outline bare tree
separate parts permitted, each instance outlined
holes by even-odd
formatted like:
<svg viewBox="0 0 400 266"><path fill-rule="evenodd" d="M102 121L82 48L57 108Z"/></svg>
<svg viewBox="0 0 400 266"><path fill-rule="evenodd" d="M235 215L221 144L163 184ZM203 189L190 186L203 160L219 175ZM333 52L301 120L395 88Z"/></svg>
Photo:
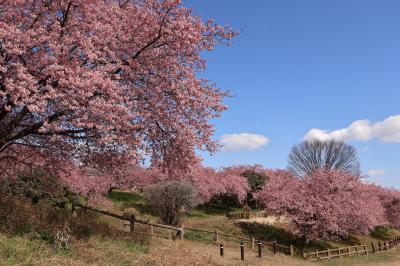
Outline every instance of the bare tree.
<svg viewBox="0 0 400 266"><path fill-rule="evenodd" d="M307 140L293 147L289 155L288 162L288 170L299 177L303 177L308 174L309 174L318 169L324 169L329 170L334 169L343 171L347 173L356 174L360 174L360 166L357 153L354 147L341 141L334 140L323 141L315 139Z"/></svg>
<svg viewBox="0 0 400 266"><path fill-rule="evenodd" d="M180 225L183 214L189 211L196 206L197 202L196 201L198 193L197 191L190 183L182 181L170 181L148 186L144 189L144 194L145 198L149 204L153 207L154 211L158 214L160 218L164 223L172 225Z"/></svg>

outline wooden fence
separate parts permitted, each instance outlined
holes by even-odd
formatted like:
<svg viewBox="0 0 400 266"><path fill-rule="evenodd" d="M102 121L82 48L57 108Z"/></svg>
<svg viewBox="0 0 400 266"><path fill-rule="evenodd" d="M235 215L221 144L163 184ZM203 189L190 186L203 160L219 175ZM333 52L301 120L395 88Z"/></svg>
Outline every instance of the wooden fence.
<svg viewBox="0 0 400 266"><path fill-rule="evenodd" d="M308 259L312 261L329 259L334 258L346 256L357 255L368 255L368 251L366 246L367 245L363 244L361 245L349 246L340 248L330 249L325 250L306 253L304 251L302 255L304 259Z"/></svg>
<svg viewBox="0 0 400 266"><path fill-rule="evenodd" d="M231 212L226 214L226 216L230 219L236 220L239 219L250 219L255 218L266 217L266 212L262 211L258 211L260 212Z"/></svg>
<svg viewBox="0 0 400 266"><path fill-rule="evenodd" d="M195 231L207 233L212 234L214 242L219 242L222 237L234 239L238 240L242 242L249 242L252 248L255 248L256 243L259 242L268 247L272 250L274 254L278 252L293 256L294 254L294 250L292 245L288 246L278 244L276 241L270 242L260 241L253 238L249 238L231 235L230 235L218 230L213 230L215 231L193 228L177 227L154 223L148 221L144 221L136 218L134 214L128 217L113 213L105 210L101 210L94 207L83 205L75 202L72 206L73 213L76 217L76 207L119 219L125 222L124 225L124 230L126 226L129 232L133 232L135 229L135 224L139 224L144 225L149 227L149 232L152 236L176 239L176 238L183 239L185 231ZM167 229L174 233L167 236L155 233L155 228Z"/></svg>
<svg viewBox="0 0 400 266"><path fill-rule="evenodd" d="M265 244L266 242L257 241L257 253L256 253L258 258L262 258L263 256L263 243ZM240 242L240 258L243 262L245 259L245 247L244 242ZM223 244L220 244L219 246L220 256L224 257L225 249ZM273 254L275 255L277 251L277 245L275 240L273 243ZM249 252L249 253L251 257L253 253L254 255L254 244L253 242L253 247L251 252ZM293 256L293 246L290 246L290 251Z"/></svg>
<svg viewBox="0 0 400 266"><path fill-rule="evenodd" d="M125 222L123 227L128 226L130 232L133 232L135 229L135 224L139 224L147 226L150 230L149 234L153 236L167 238L171 238L175 240L176 238L183 239L184 235L184 229L182 228L165 225L162 224L152 223L148 221L144 221L136 218L134 214L129 217L120 215L104 210L102 210L89 206L82 205L78 203L75 203L72 205L73 215L76 216L76 207L80 208L112 217L128 222L126 225ZM172 234L169 234L166 236L159 233L155 232L154 228L165 229L172 231Z"/></svg>
<svg viewBox="0 0 400 266"><path fill-rule="evenodd" d="M335 258L344 256L359 255L368 255L369 253L368 249L365 243L361 245L358 245L339 248L325 250L312 252L303 252L303 258L311 260L321 260ZM374 253L382 251L389 250L400 244L400 237L395 237L391 239L386 241L371 242L371 248L370 252Z"/></svg>
<svg viewBox="0 0 400 266"><path fill-rule="evenodd" d="M372 250L373 253L382 251L389 250L400 244L400 237L395 237L391 239L386 241L371 242L371 246Z"/></svg>
<svg viewBox="0 0 400 266"><path fill-rule="evenodd" d="M284 253L284 254L293 256L294 254L294 249L293 245L287 246L279 244L275 241L269 242L258 240L253 237L251 238L242 237L238 236L230 235L218 230L213 230L215 231L193 228L184 228L184 230L190 231L194 231L212 234L213 236L213 240L216 242L220 242L223 236L225 238L229 238L237 240L241 242L246 242L251 245L251 246L253 250L259 241L262 245L267 247L271 249L274 254L278 252Z"/></svg>

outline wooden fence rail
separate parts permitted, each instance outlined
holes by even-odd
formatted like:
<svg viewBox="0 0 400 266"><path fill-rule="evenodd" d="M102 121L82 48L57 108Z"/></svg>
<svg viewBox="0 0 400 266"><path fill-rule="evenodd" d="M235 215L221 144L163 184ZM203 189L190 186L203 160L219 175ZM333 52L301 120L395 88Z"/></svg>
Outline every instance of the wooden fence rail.
<svg viewBox="0 0 400 266"><path fill-rule="evenodd" d="M226 216L230 219L236 220L239 219L247 219L258 218L262 217L262 218L267 216L266 212L262 211L258 211L260 212L231 212L226 214Z"/></svg>
<svg viewBox="0 0 400 266"><path fill-rule="evenodd" d="M340 248L330 249L320 251L310 252L303 252L303 258L308 259L313 261L316 260L321 260L335 258L344 256L359 255L369 255L368 249L365 243L361 245L349 246ZM386 241L371 242L371 252L374 253L391 249L400 244L400 237L395 237L391 239Z"/></svg>
<svg viewBox="0 0 400 266"><path fill-rule="evenodd" d="M250 247L255 248L256 244L256 243L260 242L262 245L267 246L272 250L274 254L278 252L293 256L294 254L294 248L292 245L288 246L283 245L279 244L275 241L269 242L258 240L253 237L249 238L227 234L218 230L213 230L215 231L201 229L193 228L186 228L185 226L184 230L191 231L195 231L213 234L213 238L215 242L217 242L221 240L221 236L223 237L235 239L241 241L247 242L252 246Z"/></svg>
<svg viewBox="0 0 400 266"><path fill-rule="evenodd" d="M389 240L385 241L371 242L371 246L372 250L373 253L382 251L389 250L400 244L400 237L394 237Z"/></svg>
<svg viewBox="0 0 400 266"><path fill-rule="evenodd" d="M78 203L74 203L72 208L74 213L75 208L78 207L83 209L88 210L108 216L116 218L121 220L130 222L130 232L134 231L134 229L135 223L140 224L147 225L151 227L151 232L153 232L153 227L171 230L176 233L176 234L171 237L174 239L177 237L183 239L184 233L184 229L182 228L175 227L161 224L153 223L150 222L137 219L134 215L127 217L110 212L105 210L101 210L90 206L86 206ZM154 236L158 236L155 233Z"/></svg>
<svg viewBox="0 0 400 266"><path fill-rule="evenodd" d="M74 213L76 213L76 207L94 212L119 219L130 223L123 224L124 227L127 226L130 232L134 232L135 224L149 225L151 230L149 234L154 236L158 236L165 237L154 233L152 228L159 228L171 230L176 233L171 237L174 239L178 238L183 240L185 231L195 231L213 234L214 236L213 238L215 242L219 241L221 237L231 238L242 241L250 242L253 249L255 247L255 243L259 242L266 246L268 246L272 249L273 253L281 252L285 254L293 256L294 254L294 250L292 245L288 246L282 245L277 243L276 241L270 242L261 241L254 238L249 238L227 234L223 232L218 230L214 230L214 231L195 228L191 228L177 227L154 223L149 222L138 219L133 215L129 217L124 216L117 214L104 210L98 209L94 207L83 205L78 203L74 203L72 207Z"/></svg>
<svg viewBox="0 0 400 266"><path fill-rule="evenodd" d="M329 259L334 258L345 256L358 255L368 255L367 245L363 244L361 245L349 246L340 248L330 249L320 251L310 252L307 253L303 252L303 257L304 259L308 259L312 261Z"/></svg>

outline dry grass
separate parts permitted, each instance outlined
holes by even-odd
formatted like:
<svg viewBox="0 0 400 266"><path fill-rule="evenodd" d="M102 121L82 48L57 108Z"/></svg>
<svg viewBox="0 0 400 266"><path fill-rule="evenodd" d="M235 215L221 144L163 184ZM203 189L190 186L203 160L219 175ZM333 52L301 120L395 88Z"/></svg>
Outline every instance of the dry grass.
<svg viewBox="0 0 400 266"><path fill-rule="evenodd" d="M305 262L281 255L274 256L270 255L266 258L261 260L257 258L254 252L247 251L245 263L240 261L240 256L239 249L227 249L224 257L220 257L218 246L195 243L188 241L175 241L154 239L150 250L146 250L126 240L117 240L97 238L90 238L89 240L76 242L72 245L70 250L58 250L51 247L42 241L32 240L22 237L18 237L8 238L0 235L0 265L71 265L75 266L86 265L173 265L181 266L192 265L264 265L272 265L304 265L308 265Z"/></svg>
<svg viewBox="0 0 400 266"><path fill-rule="evenodd" d="M219 248L212 240L212 235L191 235L192 239L201 241L174 241L157 238L150 239L146 234L136 233L132 237L122 232L122 222L116 219L87 212L80 212L77 219L70 220L69 212L54 213L46 206L32 206L23 202L9 201L5 209L0 210L0 217L5 218L5 223L0 222L6 229L0 235L0 266L11 265L133 265L250 265L291 265L295 266L312 265L400 265L400 248L367 257L361 256L314 263L300 259L278 254L274 256L269 251L265 250L263 259L257 258L256 253L246 246L245 261L240 260L239 242L231 239L220 239L225 246L225 257L219 257ZM210 230L218 229L232 235L250 237L246 234L259 235L265 237L282 237L283 230L263 223L259 224L256 231L252 230L255 221L244 221L240 223L228 219L221 213L207 213L199 209L194 215L186 217L185 227L201 228ZM65 219L69 220L72 231L68 249L61 248L48 239L51 235L52 230L57 229L57 225ZM119 208L119 212L134 206L140 213L141 218L143 213L150 213L146 206L136 203L136 199L132 195L131 203ZM375 239L383 239L399 232L384 229L376 231ZM365 236L355 237L352 241L369 243L373 238ZM48 234L37 235L35 230L40 227L46 228ZM124 203L123 197L117 206ZM326 243L332 245L347 243ZM288 234L287 241L292 240ZM49 222L49 216L54 220ZM47 213L43 217L40 213Z"/></svg>

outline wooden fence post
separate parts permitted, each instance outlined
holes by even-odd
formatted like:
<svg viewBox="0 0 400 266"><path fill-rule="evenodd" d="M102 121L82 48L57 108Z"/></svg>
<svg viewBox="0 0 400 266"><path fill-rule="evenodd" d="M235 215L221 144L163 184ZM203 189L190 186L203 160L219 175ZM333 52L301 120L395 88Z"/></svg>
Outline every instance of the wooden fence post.
<svg viewBox="0 0 400 266"><path fill-rule="evenodd" d="M261 258L262 258L262 244L259 240L258 242L258 257Z"/></svg>
<svg viewBox="0 0 400 266"><path fill-rule="evenodd" d="M224 256L224 248L223 244L220 244L220 256Z"/></svg>
<svg viewBox="0 0 400 266"><path fill-rule="evenodd" d="M288 246L290 247L290 256L294 256L294 249L293 245Z"/></svg>
<svg viewBox="0 0 400 266"><path fill-rule="evenodd" d="M255 245L255 238L253 237L251 237L251 246L254 251Z"/></svg>
<svg viewBox="0 0 400 266"><path fill-rule="evenodd" d="M241 260L244 261L244 244L242 241L240 245L241 256Z"/></svg>
<svg viewBox="0 0 400 266"><path fill-rule="evenodd" d="M214 240L215 242L219 241L218 229L215 229L214 236Z"/></svg>
<svg viewBox="0 0 400 266"><path fill-rule="evenodd" d="M154 228L151 224L150 226L150 234L153 235L154 233Z"/></svg>
<svg viewBox="0 0 400 266"><path fill-rule="evenodd" d="M382 246L381 245L381 241L378 241L378 250L381 251Z"/></svg>
<svg viewBox="0 0 400 266"><path fill-rule="evenodd" d="M75 204L76 203L72 203L72 216L74 219L77 218L77 210Z"/></svg>
<svg viewBox="0 0 400 266"><path fill-rule="evenodd" d="M357 256L359 253L359 248L357 244L356 245L355 247L356 251Z"/></svg>
<svg viewBox="0 0 400 266"><path fill-rule="evenodd" d="M277 251L277 242L275 241L273 241L273 254L275 255Z"/></svg>
<svg viewBox="0 0 400 266"><path fill-rule="evenodd" d="M134 231L135 225L135 221L136 219L134 214L133 213L130 217L130 229L132 234Z"/></svg>
<svg viewBox="0 0 400 266"><path fill-rule="evenodd" d="M302 254L303 259L306 259L306 254L303 249Z"/></svg>
<svg viewBox="0 0 400 266"><path fill-rule="evenodd" d="M368 251L366 243L363 243L365 254L366 255L368 255Z"/></svg>
<svg viewBox="0 0 400 266"><path fill-rule="evenodd" d="M180 239L183 240L184 238L184 228L183 225L180 229L179 234Z"/></svg>
<svg viewBox="0 0 400 266"><path fill-rule="evenodd" d="M125 232L129 232L130 234L131 230L131 223L132 222L123 220L122 223L124 233Z"/></svg>
<svg viewBox="0 0 400 266"><path fill-rule="evenodd" d="M372 252L373 253L375 253L375 245L373 241L371 242Z"/></svg>
<svg viewBox="0 0 400 266"><path fill-rule="evenodd" d="M328 247L327 251L327 255L329 260L331 257L330 250Z"/></svg>

